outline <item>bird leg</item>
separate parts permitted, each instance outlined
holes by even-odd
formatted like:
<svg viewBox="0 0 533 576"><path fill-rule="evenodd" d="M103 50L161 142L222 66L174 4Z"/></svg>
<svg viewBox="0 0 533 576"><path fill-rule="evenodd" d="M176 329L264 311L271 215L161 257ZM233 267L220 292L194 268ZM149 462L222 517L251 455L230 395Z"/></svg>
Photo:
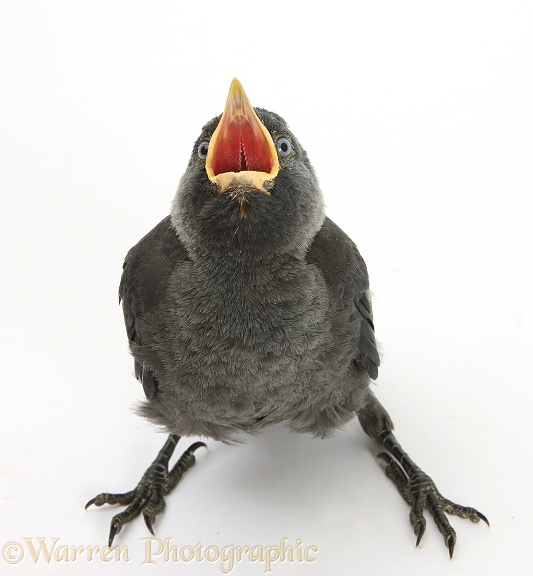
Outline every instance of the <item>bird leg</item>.
<svg viewBox="0 0 533 576"><path fill-rule="evenodd" d="M396 439L392 432L392 423L387 413L375 397L372 395L367 405L358 415L364 430L388 451L377 454L377 458L386 464L385 473L392 480L407 503L411 505L410 520L417 538L415 546L418 546L425 531L426 523L423 513L424 507L429 509L442 536L452 559L457 538L456 533L450 524L445 513L467 518L476 523L482 520L489 526L487 518L480 512L471 507L466 507L455 503L443 497L430 477L414 463Z"/></svg>
<svg viewBox="0 0 533 576"><path fill-rule="evenodd" d="M170 435L154 461L145 472L134 490L120 494L100 493L86 504L86 509L93 504L100 506L104 504L118 504L127 506L125 510L117 514L112 518L109 536L108 545L111 546L115 536L122 529L123 525L129 522L142 513L148 530L153 534L153 524L156 518L165 508L165 502L164 497L170 493L177 485L186 471L190 469L195 463L194 451L200 447L207 447L203 442L197 442L193 444L185 451L170 471L168 465L180 437L176 435Z"/></svg>

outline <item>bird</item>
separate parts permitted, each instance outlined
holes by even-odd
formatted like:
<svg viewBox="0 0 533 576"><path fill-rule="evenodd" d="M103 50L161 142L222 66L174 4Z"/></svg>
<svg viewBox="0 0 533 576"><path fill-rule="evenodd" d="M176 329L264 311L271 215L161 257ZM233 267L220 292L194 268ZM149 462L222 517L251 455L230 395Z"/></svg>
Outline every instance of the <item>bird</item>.
<svg viewBox="0 0 533 576"><path fill-rule="evenodd" d="M123 526L142 513L149 532L165 505L165 499L195 462L194 451L207 445L200 441L191 445L170 469L169 462L181 437L198 436L232 444L275 423L284 423L290 431L325 438L356 417L365 433L383 450L376 456L385 464L385 472L411 507L410 518L418 547L426 528L424 509L430 510L452 558L457 538L446 513L490 524L481 511L454 503L441 495L432 479L410 458L395 437L391 418L376 396L371 385L378 376L380 358L376 340L367 267L354 242L325 213L322 191L307 154L282 117L266 109L253 108L239 80L232 81L223 113L206 123L198 136L168 214L129 251L124 261L119 293L136 378L142 383L145 399L139 409L141 415L165 429L170 436L133 491L120 494L100 493L85 505L119 504L127 507L112 518L108 541L110 547Z"/></svg>

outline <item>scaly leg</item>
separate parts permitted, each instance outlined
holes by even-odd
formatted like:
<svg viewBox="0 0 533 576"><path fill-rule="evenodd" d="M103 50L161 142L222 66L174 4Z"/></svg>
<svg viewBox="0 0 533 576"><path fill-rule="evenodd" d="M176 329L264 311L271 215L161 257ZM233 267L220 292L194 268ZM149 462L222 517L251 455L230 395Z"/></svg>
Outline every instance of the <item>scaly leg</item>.
<svg viewBox="0 0 533 576"><path fill-rule="evenodd" d="M180 437L176 435L170 435L156 458L143 475L135 489L129 492L120 494L101 493L87 503L85 507L86 509L93 504L100 506L104 504L118 504L127 506L125 510L117 514L112 518L109 536L108 545L111 546L115 536L119 533L123 526L142 513L146 524L153 535L153 524L156 518L165 508L164 496L168 495L175 487L181 479L184 473L194 465L195 461L194 451L200 447L207 446L202 442L197 442L191 445L183 454L171 470L168 469L169 460L173 453Z"/></svg>
<svg viewBox="0 0 533 576"><path fill-rule="evenodd" d="M455 531L449 523L445 513L456 515L478 523L481 519L489 526L487 518L481 513L475 509L457 504L443 497L440 493L432 479L415 464L398 442L392 432L393 427L392 422L386 411L372 394L368 403L358 414L362 426L366 433L377 440L377 442L388 451L378 454L378 458L386 464L385 472L397 487L400 493L411 506L410 519L417 537L416 544L418 546L425 531L426 523L423 513L424 508L428 508L432 514L439 530L443 536L451 558L452 558L457 538Z"/></svg>

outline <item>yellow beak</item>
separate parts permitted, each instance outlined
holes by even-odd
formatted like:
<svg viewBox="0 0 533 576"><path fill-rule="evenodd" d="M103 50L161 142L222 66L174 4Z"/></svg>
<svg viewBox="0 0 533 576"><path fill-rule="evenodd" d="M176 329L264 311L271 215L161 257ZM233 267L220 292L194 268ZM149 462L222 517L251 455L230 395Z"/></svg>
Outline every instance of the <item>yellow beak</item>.
<svg viewBox="0 0 533 576"><path fill-rule="evenodd" d="M239 81L235 77L231 84L225 108L219 123L211 138L206 159L206 171L209 179L220 187L220 192L224 193L233 188L254 188L266 194L270 194L265 187L265 183L274 179L279 171L279 163L276 148L271 135L258 117L250 103Z"/></svg>

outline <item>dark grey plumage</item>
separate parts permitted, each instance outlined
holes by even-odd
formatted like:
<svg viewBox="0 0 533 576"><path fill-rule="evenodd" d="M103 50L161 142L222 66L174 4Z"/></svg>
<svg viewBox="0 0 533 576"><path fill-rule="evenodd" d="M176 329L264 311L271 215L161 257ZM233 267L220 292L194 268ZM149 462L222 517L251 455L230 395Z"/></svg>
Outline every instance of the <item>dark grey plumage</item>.
<svg viewBox="0 0 533 576"><path fill-rule="evenodd" d="M202 128L169 215L128 252L119 291L137 379L141 380L147 398L141 409L142 415L163 426L172 436L134 491L121 500L115 495L101 494L87 505L120 502L129 507L113 518L109 542L125 523L142 511L150 531L166 495L194 462L194 444L178 472L168 470L168 460L180 436L201 435L228 442L244 439L243 433L254 433L273 422L284 422L292 430L324 437L357 415L364 430L398 460L384 453L388 473L412 507L411 519L419 543L424 530L423 506L431 509L452 556L456 536L441 510L478 520L487 518L475 510L457 505L441 497L433 482L409 458L392 434L392 421L370 389L371 380L377 377L380 360L376 345L367 269L353 241L324 214L321 191L308 157L281 117L260 108L254 111L274 143L286 138L292 148L279 153L279 172L260 189L240 184L223 191L207 174L206 161L198 152L222 122L219 116ZM244 166L255 161L241 141L240 161Z"/></svg>
<svg viewBox="0 0 533 576"><path fill-rule="evenodd" d="M293 430L324 436L353 417L368 401L370 376L376 377L379 360L374 337L366 267L353 242L330 220L324 217L321 191L305 153L279 116L257 109L258 116L273 136L282 134L290 139L293 148L268 197L254 190L246 192L246 213L242 215L240 201L229 195L217 195L195 151L200 141L208 139L218 123L216 118L203 129L177 193L171 216L166 218L130 251L125 262L120 292L133 355L148 398L142 413L178 435L206 435L219 440L231 440L238 431L253 432L268 424L285 420Z"/></svg>

